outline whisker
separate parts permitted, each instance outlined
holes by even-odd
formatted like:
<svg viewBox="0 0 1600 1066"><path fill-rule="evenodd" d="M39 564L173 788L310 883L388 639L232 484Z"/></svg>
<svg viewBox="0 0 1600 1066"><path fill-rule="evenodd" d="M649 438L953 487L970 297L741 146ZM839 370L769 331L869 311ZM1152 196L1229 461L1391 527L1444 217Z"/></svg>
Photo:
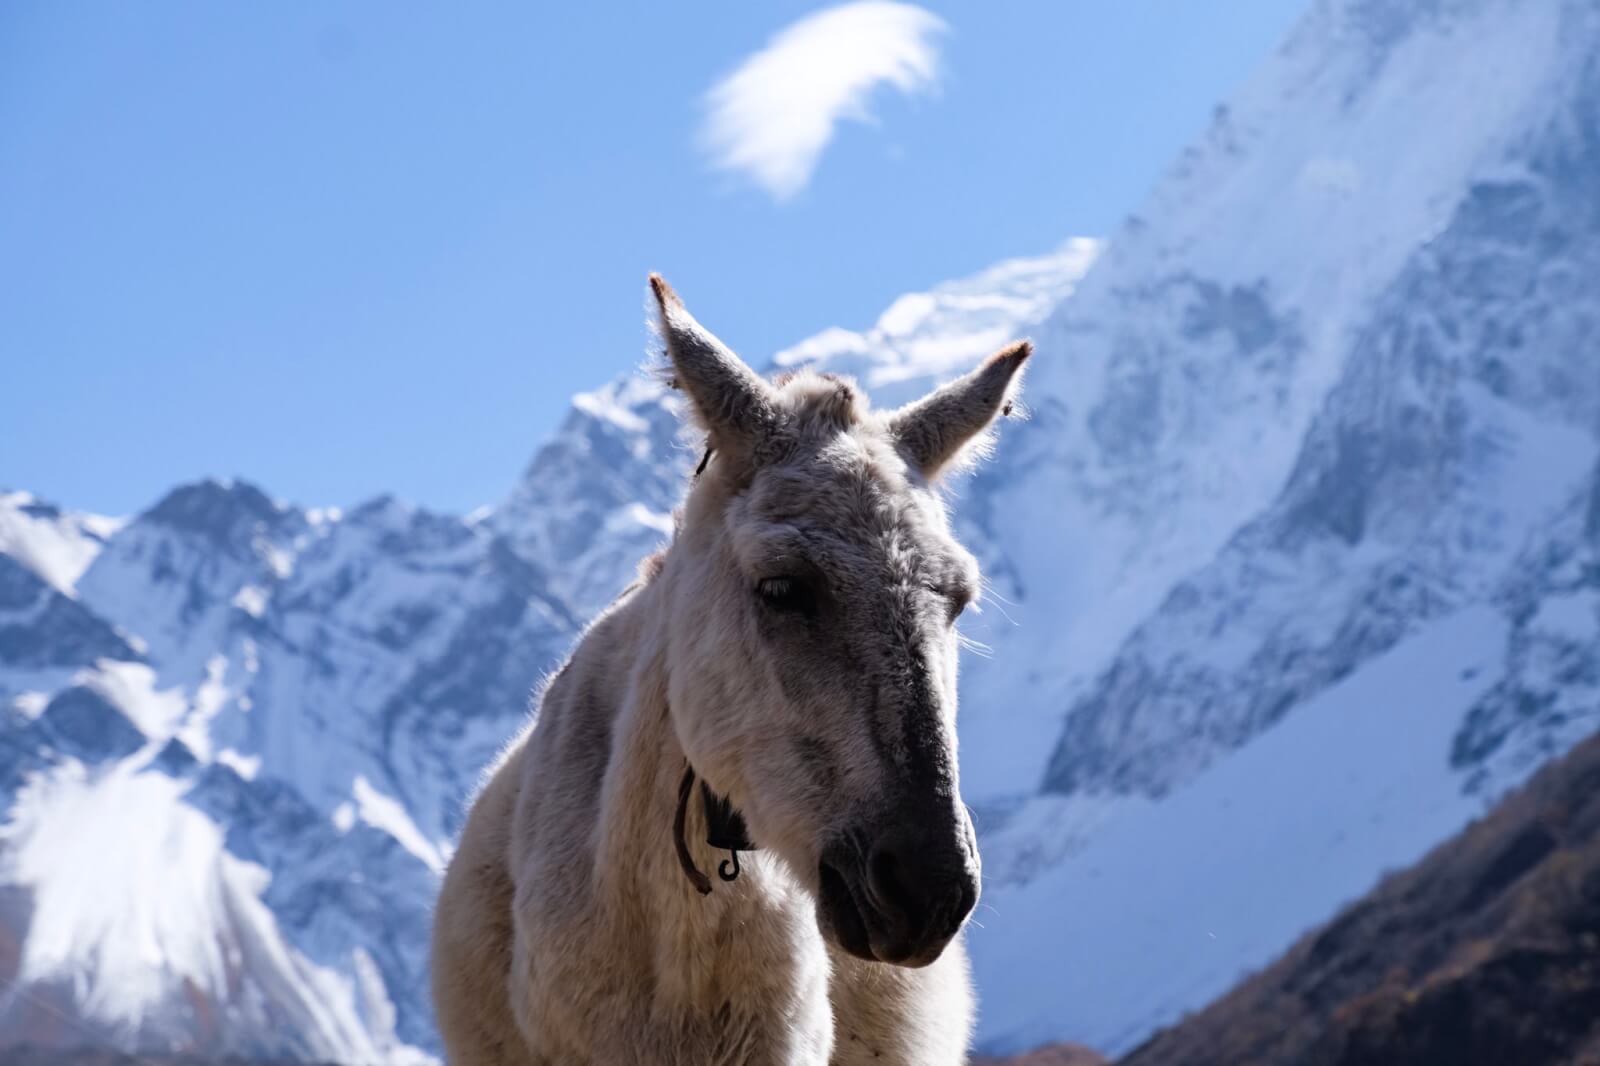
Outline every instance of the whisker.
<svg viewBox="0 0 1600 1066"><path fill-rule="evenodd" d="M1020 627L1018 622L1005 610L1006 606L1015 606L1017 605L999 592L992 581L986 577L981 579L982 589L982 595L979 599L984 602L992 601L996 609L1006 621L1015 627Z"/></svg>
<svg viewBox="0 0 1600 1066"><path fill-rule="evenodd" d="M1000 602L1013 606L1017 605L1000 593L992 580L987 577L982 577L981 581L985 598L991 597Z"/></svg>
<svg viewBox="0 0 1600 1066"><path fill-rule="evenodd" d="M997 600L995 605L997 610L1003 618L1015 627L1020 627L1020 625L1005 609Z"/></svg>
<svg viewBox="0 0 1600 1066"><path fill-rule="evenodd" d="M986 659L993 658L993 649L990 645L986 644L958 631L957 636L959 643L963 649Z"/></svg>

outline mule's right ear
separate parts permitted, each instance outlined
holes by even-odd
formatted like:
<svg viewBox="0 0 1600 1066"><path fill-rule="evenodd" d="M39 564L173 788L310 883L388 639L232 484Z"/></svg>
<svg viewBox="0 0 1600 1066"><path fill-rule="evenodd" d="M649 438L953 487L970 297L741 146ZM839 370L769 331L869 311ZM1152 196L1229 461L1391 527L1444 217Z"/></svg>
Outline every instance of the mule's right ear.
<svg viewBox="0 0 1600 1066"><path fill-rule="evenodd" d="M673 372L673 384L687 394L697 418L710 435L712 447L725 452L748 453L777 421L773 392L768 384L691 316L676 293L660 275L652 273L648 278L659 309L662 335Z"/></svg>

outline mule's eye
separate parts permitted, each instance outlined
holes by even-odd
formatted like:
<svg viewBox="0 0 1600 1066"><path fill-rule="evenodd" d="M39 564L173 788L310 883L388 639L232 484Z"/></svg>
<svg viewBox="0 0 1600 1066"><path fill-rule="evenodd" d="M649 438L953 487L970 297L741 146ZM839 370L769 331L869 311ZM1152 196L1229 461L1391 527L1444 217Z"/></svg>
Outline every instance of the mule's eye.
<svg viewBox="0 0 1600 1066"><path fill-rule="evenodd" d="M815 603L814 591L810 583L802 577L789 576L765 578L758 582L757 593L764 603L773 608L782 611L808 614L814 609Z"/></svg>

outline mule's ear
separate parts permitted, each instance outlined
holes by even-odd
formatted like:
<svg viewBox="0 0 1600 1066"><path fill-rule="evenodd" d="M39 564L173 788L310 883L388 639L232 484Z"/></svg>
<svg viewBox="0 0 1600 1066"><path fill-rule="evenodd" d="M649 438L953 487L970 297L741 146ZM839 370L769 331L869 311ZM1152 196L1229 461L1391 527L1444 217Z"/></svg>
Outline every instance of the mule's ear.
<svg viewBox="0 0 1600 1066"><path fill-rule="evenodd" d="M660 275L652 273L648 279L659 309L661 331L672 370L673 384L688 395L696 417L711 436L712 447L726 451L749 451L777 420L773 393L769 385L691 316L676 293Z"/></svg>
<svg viewBox="0 0 1600 1066"><path fill-rule="evenodd" d="M1032 352L1031 342L1021 341L993 354L977 369L890 415L889 428L897 444L924 476L931 479L957 458L968 444L981 437L1002 409L1009 413L1012 396L1020 379L1019 372Z"/></svg>

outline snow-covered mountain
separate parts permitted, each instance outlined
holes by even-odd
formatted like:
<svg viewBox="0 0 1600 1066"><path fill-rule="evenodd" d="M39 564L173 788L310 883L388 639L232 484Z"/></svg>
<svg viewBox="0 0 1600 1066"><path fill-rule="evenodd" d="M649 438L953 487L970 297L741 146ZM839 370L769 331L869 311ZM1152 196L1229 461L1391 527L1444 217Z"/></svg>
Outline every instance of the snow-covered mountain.
<svg viewBox="0 0 1600 1066"><path fill-rule="evenodd" d="M1218 994L1393 867L1409 862L1600 722L1600 110L1600 7L1591 0L1321 0L1109 243L1080 241L894 302L871 330L830 330L772 358L855 374L882 404L899 403L1020 333L1038 340L1025 422L1009 425L996 458L954 488L958 521L992 586L968 635L992 649L963 669L963 780L983 834L988 886L972 937L985 1045L998 1051L1067 1038L1115 1052ZM671 393L639 374L583 395L501 504L463 519L380 498L347 512L302 510L237 481L183 486L127 522L67 513L17 492L0 502L0 1043L87 1043L355 1062L406 1061L435 1052L426 994L427 909L478 770L520 724L533 686L669 528L691 462Z"/></svg>
<svg viewBox="0 0 1600 1066"><path fill-rule="evenodd" d="M1384 871L1410 861L1535 767L1600 725L1600 588L1593 507L1600 485L1600 9L1594 3L1466 0L1436 3L1322 2L1184 159L1045 331L1040 346L1073 352L1051 381L1084 397L1053 440L1055 488L1069 503L1067 580L1048 584L1068 636L1044 635L1036 657L1066 655L1061 703L1018 691L1007 701L1059 714L1037 796L990 836L1001 863L974 948L987 995L983 1037L1004 1048L1067 1035L1115 1052L1215 996ZM1048 983L1034 980L1017 955L1020 944L1055 963Z"/></svg>

